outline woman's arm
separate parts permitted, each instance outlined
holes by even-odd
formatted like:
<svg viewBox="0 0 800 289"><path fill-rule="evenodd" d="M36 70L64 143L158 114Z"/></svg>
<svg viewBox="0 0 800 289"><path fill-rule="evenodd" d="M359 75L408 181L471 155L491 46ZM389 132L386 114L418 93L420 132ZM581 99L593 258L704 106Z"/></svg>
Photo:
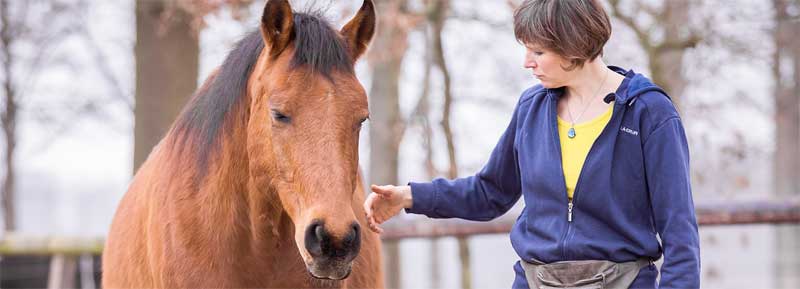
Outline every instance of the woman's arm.
<svg viewBox="0 0 800 289"><path fill-rule="evenodd" d="M664 256L664 262L661 268L660 288L700 288L700 268L699 237L692 196L689 165L689 152L685 132L679 117L673 116L659 123L644 141L645 168L656 228L663 244Z"/></svg>
<svg viewBox="0 0 800 289"><path fill-rule="evenodd" d="M373 194L368 195L365 206L372 231L381 232L377 225L397 214L403 209L410 213L422 214L434 218L459 218L484 221L493 219L508 211L521 196L521 183L515 142L518 124L517 120L521 104L525 102L526 95L534 92L533 88L524 93L515 109L510 123L495 147L487 163L481 171L473 176L451 180L439 178L427 183L409 183L409 186L373 186Z"/></svg>

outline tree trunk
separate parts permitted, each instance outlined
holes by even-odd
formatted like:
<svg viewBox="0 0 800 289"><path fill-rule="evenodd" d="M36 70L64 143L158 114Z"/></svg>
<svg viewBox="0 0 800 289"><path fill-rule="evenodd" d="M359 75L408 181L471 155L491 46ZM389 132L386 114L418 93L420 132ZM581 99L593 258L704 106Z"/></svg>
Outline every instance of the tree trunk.
<svg viewBox="0 0 800 289"><path fill-rule="evenodd" d="M2 25L0 29L0 42L2 42L2 68L4 76L3 88L5 96L4 103L4 109L2 112L2 128L6 143L5 152L5 170L2 188L2 203L4 224L4 228L7 233L16 229L15 207L14 197L15 183L14 151L16 146L16 123L17 105L16 94L13 83L13 58L11 51L13 45L14 37L12 33L11 21L8 9L9 0L2 0L0 3L0 21Z"/></svg>
<svg viewBox="0 0 800 289"><path fill-rule="evenodd" d="M433 159L433 132L430 123L430 87L432 64L432 53L430 35L427 25L423 28L425 43L425 51L424 68L421 93L417 104L412 115L411 123L419 125L422 133L422 144L425 155L425 170L427 179L431 179L438 175ZM438 258L440 249L438 238L430 238L430 246L429 256L431 260L430 270L431 288L441 288L441 282L440 263Z"/></svg>
<svg viewBox="0 0 800 289"><path fill-rule="evenodd" d="M788 19L786 8L786 0L774 0L778 14L778 19L775 33L776 49L773 58L773 71L775 82L775 116L776 128L775 189L778 196L791 196L800 193L800 144L800 126L800 67L800 41L794 34L800 30L800 24L795 20ZM791 1L799 5L797 1Z"/></svg>
<svg viewBox="0 0 800 289"><path fill-rule="evenodd" d="M776 196L780 198L790 198L800 194L800 41L795 34L800 30L800 23L789 15L790 6L798 7L800 1L794 0L773 0L776 18L776 24L774 34L776 47L773 57L773 76L775 80L775 118L776 128L775 132L776 146L774 161L774 180ZM800 227L797 225L777 226L776 249L777 259L775 265L777 288L800 288L800 278L797 274L800 270Z"/></svg>
<svg viewBox="0 0 800 289"><path fill-rule="evenodd" d="M433 57L437 66L442 74L444 86L444 101L441 124L445 137L447 146L449 167L447 177L454 180L458 174L458 168L456 160L455 144L450 121L453 99L451 91L451 79L444 52L442 37L442 33L446 19L447 12L449 8L449 0L435 0L430 19L432 28L433 48Z"/></svg>
<svg viewBox="0 0 800 289"><path fill-rule="evenodd" d="M453 103L451 78L444 53L443 40L442 35L448 12L450 7L449 0L433 0L430 12L429 19L432 29L433 54L435 62L441 73L444 85L444 98L441 124L446 141L448 157L448 163L447 178L454 179L458 177L458 167L456 157L455 142L450 121ZM463 289L471 289L471 257L468 240L465 236L457 238L459 250L459 254L461 265L461 283Z"/></svg>
<svg viewBox="0 0 800 289"><path fill-rule="evenodd" d="M619 20L631 29L635 33L638 43L647 55L651 78L655 83L663 88L670 96L676 108L680 109L681 102L687 81L682 72L683 64L682 64L686 49L696 46L702 39L696 31L692 31L686 24L689 18L690 0L679 0L663 1L663 6L660 10L640 8L650 6L648 1L639 0L634 1L639 6L639 10L625 13L620 7L620 0L609 0L611 15ZM647 14L654 19L654 23L649 26L643 26L636 20L641 13ZM653 31L660 27L664 35L663 40L658 41L654 39Z"/></svg>
<svg viewBox="0 0 800 289"><path fill-rule="evenodd" d="M163 137L185 103L196 89L198 76L199 43L197 34L191 25L192 16L183 10L169 5L171 0L136 0L136 16L137 40L135 48L136 65L135 124L134 172L143 163L152 149ZM172 8L167 13L168 6Z"/></svg>
<svg viewBox="0 0 800 289"><path fill-rule="evenodd" d="M676 108L680 109L687 81L682 71L684 58L686 47L674 44L684 42L688 31L686 24L688 22L689 4L687 0L672 0L668 1L664 1L664 14L661 15L663 23L665 37L661 45L654 51L650 54L649 68L654 82L663 88L670 96Z"/></svg>
<svg viewBox="0 0 800 289"><path fill-rule="evenodd" d="M378 14L378 30L369 51L368 60L372 70L372 82L369 93L370 103L370 147L369 182L375 184L396 184L398 180L398 158L399 146L404 126L400 117L399 100L399 83L402 61L405 54L407 43L407 28L402 26L400 18L405 5L405 0L375 1ZM401 274L399 249L398 242L386 242L384 245L386 288L400 288L401 284L400 279Z"/></svg>

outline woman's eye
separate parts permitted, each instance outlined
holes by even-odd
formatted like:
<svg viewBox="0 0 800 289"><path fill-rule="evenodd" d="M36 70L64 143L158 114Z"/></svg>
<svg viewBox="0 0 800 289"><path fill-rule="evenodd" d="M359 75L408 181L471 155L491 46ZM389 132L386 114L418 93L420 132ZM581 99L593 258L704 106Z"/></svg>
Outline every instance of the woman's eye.
<svg viewBox="0 0 800 289"><path fill-rule="evenodd" d="M286 123L287 124L291 122L291 118L288 116L276 110L272 110L272 116L274 120L282 123Z"/></svg>

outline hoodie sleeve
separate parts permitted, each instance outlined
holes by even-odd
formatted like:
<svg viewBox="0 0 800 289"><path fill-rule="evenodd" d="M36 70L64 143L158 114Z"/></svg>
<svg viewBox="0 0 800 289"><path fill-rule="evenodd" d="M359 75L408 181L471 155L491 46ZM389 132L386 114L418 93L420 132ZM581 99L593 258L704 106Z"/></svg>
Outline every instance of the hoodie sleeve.
<svg viewBox="0 0 800 289"><path fill-rule="evenodd" d="M432 218L459 218L478 221L487 221L495 218L505 213L514 205L521 195L520 175L518 165L517 152L514 146L520 103L515 109L510 123L492 152L488 161L479 173L473 176L451 180L438 178L428 183L410 183L413 201L412 207L405 211L409 213L423 214Z"/></svg>
<svg viewBox="0 0 800 289"><path fill-rule="evenodd" d="M678 116L672 116L658 124L644 141L645 168L656 228L661 239L664 252L664 260L661 270L659 288L699 288L700 274L699 236L692 195L690 178L688 145L684 129Z"/></svg>

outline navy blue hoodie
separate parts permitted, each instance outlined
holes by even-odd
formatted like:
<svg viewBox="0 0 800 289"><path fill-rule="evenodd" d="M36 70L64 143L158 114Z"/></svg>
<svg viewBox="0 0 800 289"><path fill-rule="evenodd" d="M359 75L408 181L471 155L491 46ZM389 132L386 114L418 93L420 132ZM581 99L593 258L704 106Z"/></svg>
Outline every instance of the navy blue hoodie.
<svg viewBox="0 0 800 289"><path fill-rule="evenodd" d="M482 221L491 220L507 212L522 195L525 205L510 233L511 243L517 254L524 260L536 259L547 263L568 260L609 260L617 262L633 261L641 257L657 260L664 255L659 288L699 288L700 261L698 232L690 184L689 155L686 137L679 115L666 93L643 75L615 67L610 68L626 77L617 91L604 97L607 103L614 101L612 117L591 148L580 174L574 194L572 222L568 221L568 201L562 167L557 122L557 101L564 89L547 89L537 85L525 91L520 98L508 127L497 144L484 168L474 176L454 180L436 179L429 183L410 183L414 204L406 212L423 214L433 218L458 218ZM654 287L657 273L652 265L641 270L632 287ZM514 287L527 285L518 262L515 267L517 277Z"/></svg>

